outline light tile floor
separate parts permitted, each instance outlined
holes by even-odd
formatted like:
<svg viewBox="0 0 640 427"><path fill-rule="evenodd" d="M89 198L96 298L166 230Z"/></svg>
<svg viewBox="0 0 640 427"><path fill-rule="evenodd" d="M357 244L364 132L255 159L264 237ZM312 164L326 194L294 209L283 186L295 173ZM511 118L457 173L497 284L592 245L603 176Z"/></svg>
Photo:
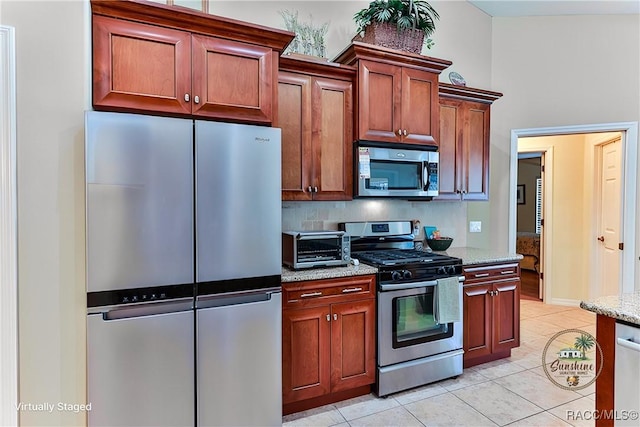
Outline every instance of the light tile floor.
<svg viewBox="0 0 640 427"><path fill-rule="evenodd" d="M285 416L283 420L283 426L315 426L320 427L341 426L497 426L594 426L594 420L573 420L571 414L595 409L595 385L576 391L560 389L547 378L542 367L542 352L550 337L564 329L575 328L586 331L595 336L596 315L576 307L552 306L529 300L521 300L521 346L512 350L511 357L465 369L462 375L454 379L445 380L383 398L371 394L310 410Z"/></svg>

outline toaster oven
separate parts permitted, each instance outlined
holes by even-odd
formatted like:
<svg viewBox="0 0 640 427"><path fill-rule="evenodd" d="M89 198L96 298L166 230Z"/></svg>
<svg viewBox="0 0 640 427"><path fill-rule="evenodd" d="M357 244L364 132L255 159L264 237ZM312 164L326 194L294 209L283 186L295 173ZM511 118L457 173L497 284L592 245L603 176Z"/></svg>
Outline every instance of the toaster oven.
<svg viewBox="0 0 640 427"><path fill-rule="evenodd" d="M323 230L325 231L287 231L282 233L282 244L283 264L294 269L299 269L348 265L350 261L350 237L343 231Z"/></svg>

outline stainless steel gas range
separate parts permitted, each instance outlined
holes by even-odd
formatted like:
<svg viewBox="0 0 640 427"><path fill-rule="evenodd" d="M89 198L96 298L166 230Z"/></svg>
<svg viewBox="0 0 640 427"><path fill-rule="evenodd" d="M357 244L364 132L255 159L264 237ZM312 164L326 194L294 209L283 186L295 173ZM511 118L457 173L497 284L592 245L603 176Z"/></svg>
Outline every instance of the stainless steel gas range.
<svg viewBox="0 0 640 427"><path fill-rule="evenodd" d="M382 221L341 223L340 228L350 236L352 257L378 268L377 317L377 376L376 391L379 397L462 374L463 368L462 307L462 261L455 257L415 250L411 221ZM450 321L442 321L446 316Z"/></svg>

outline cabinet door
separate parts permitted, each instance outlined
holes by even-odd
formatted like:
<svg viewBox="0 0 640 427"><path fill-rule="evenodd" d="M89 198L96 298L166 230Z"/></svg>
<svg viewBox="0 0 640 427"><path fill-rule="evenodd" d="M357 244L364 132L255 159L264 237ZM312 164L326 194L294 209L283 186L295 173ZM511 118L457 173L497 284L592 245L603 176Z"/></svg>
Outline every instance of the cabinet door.
<svg viewBox="0 0 640 427"><path fill-rule="evenodd" d="M278 125L282 130L282 200L311 200L313 192L307 191L312 181L311 110L311 77L282 71L279 75L278 98Z"/></svg>
<svg viewBox="0 0 640 427"><path fill-rule="evenodd" d="M193 35L193 115L212 117L236 121L260 123L271 123L273 115L272 106L272 98L274 94L274 84L272 80L276 74L277 58L270 48L248 44L212 37Z"/></svg>
<svg viewBox="0 0 640 427"><path fill-rule="evenodd" d="M319 307L296 310L283 310L283 400L284 404L324 395L330 392L330 360L331 356L330 339L331 328L330 315L330 308L328 305Z"/></svg>
<svg viewBox="0 0 640 427"><path fill-rule="evenodd" d="M463 171L461 155L462 145L462 135L463 131L461 126L463 123L462 117L463 113L461 106L461 101L446 99L440 99L440 131L439 154L439 170L440 176L438 200L460 200L460 183L462 180L462 171Z"/></svg>
<svg viewBox="0 0 640 427"><path fill-rule="evenodd" d="M374 383L375 379L375 299L369 299L355 302L335 304L331 305L331 374L332 392L340 391Z"/></svg>
<svg viewBox="0 0 640 427"><path fill-rule="evenodd" d="M313 186L318 189L313 195L314 200L348 200L352 198L352 167L353 117L353 95L351 82L324 78L314 78L312 90L312 132L313 154Z"/></svg>
<svg viewBox="0 0 640 427"><path fill-rule="evenodd" d="M465 102L464 134L462 139L464 155L460 157L464 162L464 171L463 200L488 200L489 172L489 149L490 105L486 104L470 102Z"/></svg>
<svg viewBox="0 0 640 427"><path fill-rule="evenodd" d="M93 104L96 109L132 111L150 111L180 114L191 114L191 103L185 100L185 94L191 93L191 34L186 32L95 15L93 19Z"/></svg>
<svg viewBox="0 0 640 427"><path fill-rule="evenodd" d="M464 312L463 319L463 345L465 362L470 359L491 354L492 350L492 299L490 292L494 287L490 284L482 285L463 286L463 308Z"/></svg>
<svg viewBox="0 0 640 427"><path fill-rule="evenodd" d="M438 83L437 74L409 68L402 68L401 103L402 120L401 127L403 136L401 141L408 143L438 145L439 133Z"/></svg>
<svg viewBox="0 0 640 427"><path fill-rule="evenodd" d="M493 343L492 347L494 352L511 349L519 346L519 314L520 280L510 280L502 282L495 283L493 290L498 292L492 297L493 311Z"/></svg>
<svg viewBox="0 0 640 427"><path fill-rule="evenodd" d="M396 142L400 141L399 133L401 122L401 106L400 102L401 78L401 67L369 61L361 60L359 64L358 127L357 139L362 140Z"/></svg>

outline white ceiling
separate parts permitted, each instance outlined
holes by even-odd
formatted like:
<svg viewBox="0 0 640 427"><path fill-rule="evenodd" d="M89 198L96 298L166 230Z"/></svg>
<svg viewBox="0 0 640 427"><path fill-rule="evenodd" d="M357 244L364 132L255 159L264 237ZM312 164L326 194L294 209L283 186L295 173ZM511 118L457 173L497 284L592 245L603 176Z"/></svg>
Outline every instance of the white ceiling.
<svg viewBox="0 0 640 427"><path fill-rule="evenodd" d="M640 0L611 0L607 1L585 0L572 0L564 1L542 0L533 1L525 0L505 0L501 1L487 0L467 0L472 4L492 17L542 16L563 15L595 15L618 14L640 14Z"/></svg>

